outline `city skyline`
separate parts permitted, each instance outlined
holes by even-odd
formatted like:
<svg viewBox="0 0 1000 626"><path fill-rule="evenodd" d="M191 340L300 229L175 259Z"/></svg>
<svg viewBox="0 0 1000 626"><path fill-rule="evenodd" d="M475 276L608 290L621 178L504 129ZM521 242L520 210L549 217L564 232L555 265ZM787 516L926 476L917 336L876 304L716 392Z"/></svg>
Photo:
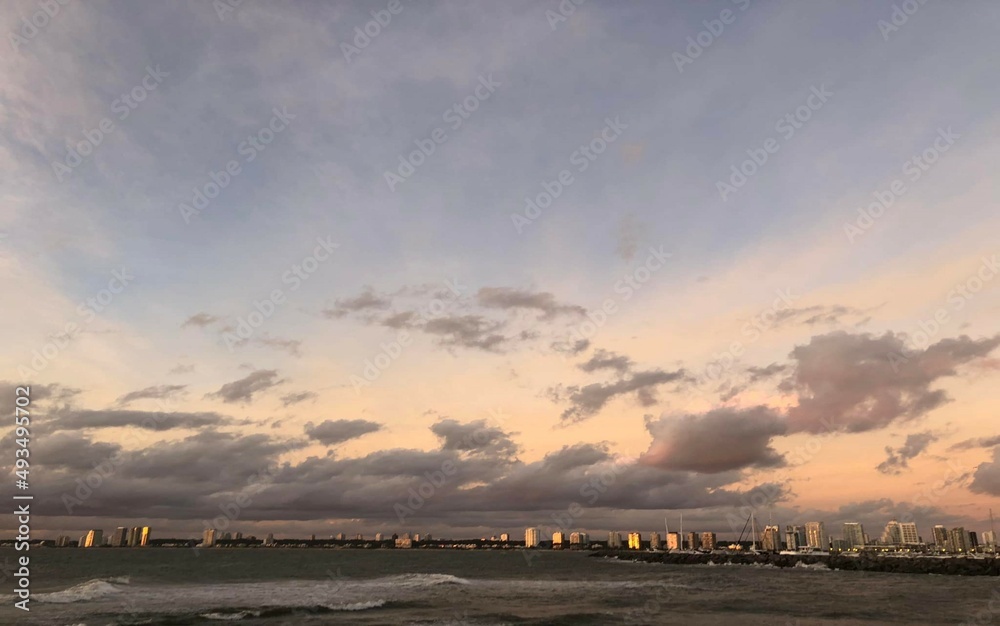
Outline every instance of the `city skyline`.
<svg viewBox="0 0 1000 626"><path fill-rule="evenodd" d="M893 14L892 1L844 5L732 2L632 5L585 3L563 21L533 2L403 5L384 25L383 7L291 1L279 9L246 2L221 18L211 2L181 6L76 3L30 34L31 1L0 13L0 29L23 38L0 61L5 86L0 96L0 285L17 303L1 309L0 403L11 408L16 387L31 386L30 488L32 537L147 526L163 537L227 526L258 537L403 528L443 536L475 536L536 526L659 531L664 517L685 517L685 530L735 536L751 510L797 526L823 519L813 543L855 521L871 532L891 519L985 530L989 508L1000 510L1000 436L996 392L1000 370L1000 257L995 169L1000 112L994 74L1000 6L924 6L896 31L878 27ZM17 436L11 423L2 431L3 471L13 474ZM8 500L21 488L7 480L0 492ZM13 537L17 525L8 515L0 534Z"/></svg>

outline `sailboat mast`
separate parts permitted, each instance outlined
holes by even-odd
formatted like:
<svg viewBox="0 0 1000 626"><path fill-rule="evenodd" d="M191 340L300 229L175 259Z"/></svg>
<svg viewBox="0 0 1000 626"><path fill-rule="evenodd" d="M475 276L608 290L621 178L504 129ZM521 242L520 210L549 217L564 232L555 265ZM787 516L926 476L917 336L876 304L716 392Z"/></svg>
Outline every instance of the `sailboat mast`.
<svg viewBox="0 0 1000 626"><path fill-rule="evenodd" d="M995 533L993 513L992 512L992 508L989 509L990 519L990 530L991 534L993 551L994 555L997 553L997 538Z"/></svg>
<svg viewBox="0 0 1000 626"><path fill-rule="evenodd" d="M679 543L682 551L684 548L684 544L683 521L683 513L681 513L680 516L680 539Z"/></svg>
<svg viewBox="0 0 1000 626"><path fill-rule="evenodd" d="M756 530L754 513L752 511L751 516L751 521L752 543L752 550L757 551L757 535Z"/></svg>

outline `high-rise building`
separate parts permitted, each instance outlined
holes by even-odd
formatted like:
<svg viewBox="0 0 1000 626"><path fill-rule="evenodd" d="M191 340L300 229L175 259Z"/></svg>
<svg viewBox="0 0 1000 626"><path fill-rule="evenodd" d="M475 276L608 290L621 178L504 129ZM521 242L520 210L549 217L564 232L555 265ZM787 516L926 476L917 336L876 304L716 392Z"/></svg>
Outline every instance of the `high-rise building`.
<svg viewBox="0 0 1000 626"><path fill-rule="evenodd" d="M710 550L714 550L716 547L716 533L712 532L702 532L700 536L700 545L701 549Z"/></svg>
<svg viewBox="0 0 1000 626"><path fill-rule="evenodd" d="M786 549L792 551L797 550L805 544L799 541L799 532L800 527L796 526L788 525L786 527L785 537Z"/></svg>
<svg viewBox="0 0 1000 626"><path fill-rule="evenodd" d="M56 541L56 547L68 547L70 543L70 538L67 536L59 536Z"/></svg>
<svg viewBox="0 0 1000 626"><path fill-rule="evenodd" d="M264 543L265 546L273 546L275 542L274 541L274 537L273 533L268 533L265 538Z"/></svg>
<svg viewBox="0 0 1000 626"><path fill-rule="evenodd" d="M115 547L123 547L127 546L128 530L126 527L117 527L112 537L111 545Z"/></svg>
<svg viewBox="0 0 1000 626"><path fill-rule="evenodd" d="M86 547L87 534L83 534L78 541L77 546L80 547Z"/></svg>
<svg viewBox="0 0 1000 626"><path fill-rule="evenodd" d="M570 546L587 547L589 544L589 535L585 532L577 531L579 532L572 532L570 535Z"/></svg>
<svg viewBox="0 0 1000 626"><path fill-rule="evenodd" d="M662 542L660 534L656 532L652 532L650 536L650 546L649 546L651 550L660 550L662 546Z"/></svg>
<svg viewBox="0 0 1000 626"><path fill-rule="evenodd" d="M100 547L103 542L103 531L99 529L95 529L93 530L89 530L84 539L83 547Z"/></svg>
<svg viewBox="0 0 1000 626"><path fill-rule="evenodd" d="M214 528L209 528L204 531L203 536L202 546L207 548L208 547L213 547L215 544L216 536L216 532Z"/></svg>
<svg viewBox="0 0 1000 626"><path fill-rule="evenodd" d="M865 545L864 531L861 523L851 522L843 523L843 537L845 544L845 549L849 550L859 548L863 548Z"/></svg>
<svg viewBox="0 0 1000 626"><path fill-rule="evenodd" d="M949 534L949 552L956 553L965 553L969 551L968 536L963 526L950 529Z"/></svg>
<svg viewBox="0 0 1000 626"><path fill-rule="evenodd" d="M238 541L243 539L243 535L242 532L236 532L233 537L234 540Z"/></svg>
<svg viewBox="0 0 1000 626"><path fill-rule="evenodd" d="M509 534L505 532L500 534L500 541L503 542L509 542Z"/></svg>
<svg viewBox="0 0 1000 626"><path fill-rule="evenodd" d="M921 544L920 539L915 522L902 522L900 525L901 544L911 546Z"/></svg>
<svg viewBox="0 0 1000 626"><path fill-rule="evenodd" d="M975 531L968 531L968 545L970 551L978 551L979 546L979 542L977 534Z"/></svg>
<svg viewBox="0 0 1000 626"><path fill-rule="evenodd" d="M557 546L561 547L564 542L564 535L562 531L555 531L552 535L552 543L553 547Z"/></svg>
<svg viewBox="0 0 1000 626"><path fill-rule="evenodd" d="M680 550L680 536L678 532L669 532L666 536L667 550Z"/></svg>
<svg viewBox="0 0 1000 626"><path fill-rule="evenodd" d="M779 525L769 525L764 528L762 535L762 549L765 551L777 552L781 550L781 538Z"/></svg>
<svg viewBox="0 0 1000 626"><path fill-rule="evenodd" d="M525 548L537 547L539 544L539 532L538 528L531 527L525 530Z"/></svg>
<svg viewBox="0 0 1000 626"><path fill-rule="evenodd" d="M701 548L699 536L696 532L688 532L686 539L686 549L696 550Z"/></svg>
<svg viewBox="0 0 1000 626"><path fill-rule="evenodd" d="M881 543L884 545L897 546L902 544L902 539L901 526L899 522L894 519L889 521L886 525L881 538Z"/></svg>
<svg viewBox="0 0 1000 626"><path fill-rule="evenodd" d="M825 526L823 522L807 522L805 527L806 537L806 545L813 549L826 550L830 547L825 530Z"/></svg>
<svg viewBox="0 0 1000 626"><path fill-rule="evenodd" d="M139 535L139 546L146 547L151 537L151 527L145 526L140 528Z"/></svg>
<svg viewBox="0 0 1000 626"><path fill-rule="evenodd" d="M383 533L379 532L375 533L374 539L377 543L383 541Z"/></svg>
<svg viewBox="0 0 1000 626"><path fill-rule="evenodd" d="M345 539L345 534L342 532L338 532L335 537L336 540L340 541L344 541Z"/></svg>
<svg viewBox="0 0 1000 626"><path fill-rule="evenodd" d="M949 535L945 526L941 525L935 525L932 530L934 543L937 549L941 551L949 551Z"/></svg>
<svg viewBox="0 0 1000 626"><path fill-rule="evenodd" d="M609 534L608 543L608 547L614 549L620 548L622 544L622 540L620 532L615 531L611 531Z"/></svg>
<svg viewBox="0 0 1000 626"><path fill-rule="evenodd" d="M138 546L140 534L139 536L140 529L137 527L133 527L128 530L127 544L129 547L133 547Z"/></svg>
<svg viewBox="0 0 1000 626"><path fill-rule="evenodd" d="M628 535L628 548L633 550L637 550L641 549L642 545L641 533L637 532L629 532Z"/></svg>
<svg viewBox="0 0 1000 626"><path fill-rule="evenodd" d="M990 530L983 533L983 546L990 548L996 548L996 542L995 531Z"/></svg>

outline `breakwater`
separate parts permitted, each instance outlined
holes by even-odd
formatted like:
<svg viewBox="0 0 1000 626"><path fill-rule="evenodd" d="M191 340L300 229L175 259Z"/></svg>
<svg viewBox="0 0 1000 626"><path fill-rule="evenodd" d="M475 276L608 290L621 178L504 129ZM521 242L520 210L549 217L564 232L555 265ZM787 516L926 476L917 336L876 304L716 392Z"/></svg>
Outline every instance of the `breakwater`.
<svg viewBox="0 0 1000 626"><path fill-rule="evenodd" d="M977 576L1000 576L1000 561L993 557L981 559L963 558L901 557L870 555L864 554L855 556L804 554L798 555L767 553L700 553L646 552L622 550L597 550L591 556L633 561L677 565L734 565L767 566L782 568L805 567L818 569L824 567L834 570Z"/></svg>

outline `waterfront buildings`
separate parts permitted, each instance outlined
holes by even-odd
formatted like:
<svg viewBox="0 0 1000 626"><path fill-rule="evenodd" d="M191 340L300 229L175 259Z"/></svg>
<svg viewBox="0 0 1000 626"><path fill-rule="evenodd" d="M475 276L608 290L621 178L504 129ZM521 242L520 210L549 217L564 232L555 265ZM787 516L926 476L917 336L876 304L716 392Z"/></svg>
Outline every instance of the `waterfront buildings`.
<svg viewBox="0 0 1000 626"><path fill-rule="evenodd" d="M807 522L805 527L806 537L806 545L811 548L821 550L827 550L829 547L829 542L825 530L825 526L823 522Z"/></svg>
<svg viewBox="0 0 1000 626"><path fill-rule="evenodd" d="M949 540L948 551L954 553L963 553L968 552L969 546L969 539L964 527L958 527L956 528L952 528L949 532Z"/></svg>
<svg viewBox="0 0 1000 626"><path fill-rule="evenodd" d="M629 532L628 535L628 548L630 549L637 550L641 549L642 545L641 533L637 532Z"/></svg>
<svg viewBox="0 0 1000 626"><path fill-rule="evenodd" d="M103 539L103 531L98 529L89 530L84 539L83 546L86 547L98 547L102 545Z"/></svg>
<svg viewBox="0 0 1000 626"><path fill-rule="evenodd" d="M680 534L677 532L669 532L666 537L667 549L670 550L677 550L681 549L680 542Z"/></svg>
<svg viewBox="0 0 1000 626"><path fill-rule="evenodd" d="M863 527L861 523L851 522L843 523L843 537L845 549L849 550L854 549L859 549L865 547L865 537Z"/></svg>
<svg viewBox="0 0 1000 626"><path fill-rule="evenodd" d="M717 540L716 537L716 533L712 532L702 532L700 536L700 545L701 549L710 550L716 549Z"/></svg>
<svg viewBox="0 0 1000 626"><path fill-rule="evenodd" d="M202 546L207 548L208 547L213 547L215 544L216 536L216 532L214 528L209 528L204 530L203 537Z"/></svg>
<svg viewBox="0 0 1000 626"><path fill-rule="evenodd" d="M949 550L949 539L948 532L945 526L941 525L935 525L932 530L933 534L933 540L934 544L939 550L944 551Z"/></svg>
<svg viewBox="0 0 1000 626"><path fill-rule="evenodd" d="M125 527L117 527L112 537L110 544L111 546L120 547L127 546L128 536L129 530Z"/></svg>
<svg viewBox="0 0 1000 626"><path fill-rule="evenodd" d="M799 533L800 527L797 526L787 525L785 535L786 550L797 550L805 544L799 541Z"/></svg>
<svg viewBox="0 0 1000 626"><path fill-rule="evenodd" d="M538 546L540 538L538 528L527 528L525 531L525 547L529 548Z"/></svg>
<svg viewBox="0 0 1000 626"><path fill-rule="evenodd" d="M608 547L613 549L621 547L622 541L620 532L614 531L610 531L608 539Z"/></svg>
<svg viewBox="0 0 1000 626"><path fill-rule="evenodd" d="M767 551L776 552L780 551L782 546L780 530L779 526L775 525L769 525L764 528L762 535L762 550Z"/></svg>
<svg viewBox="0 0 1000 626"><path fill-rule="evenodd" d="M656 532L652 532L650 536L649 546L651 550L660 550L662 546L662 542L660 534Z"/></svg>
<svg viewBox="0 0 1000 626"><path fill-rule="evenodd" d="M701 547L700 540L698 534L694 532L688 532L686 539L686 549L696 550Z"/></svg>
<svg viewBox="0 0 1000 626"><path fill-rule="evenodd" d="M581 532L577 531L570 534L570 546L585 547L589 545L589 535L585 532Z"/></svg>
<svg viewBox="0 0 1000 626"><path fill-rule="evenodd" d="M901 544L909 546L914 546L921 543L915 522L902 522L900 525L900 530Z"/></svg>
<svg viewBox="0 0 1000 626"><path fill-rule="evenodd" d="M564 542L564 535L562 531L555 531L552 535L552 543L553 547L557 546L557 545L561 547Z"/></svg>

